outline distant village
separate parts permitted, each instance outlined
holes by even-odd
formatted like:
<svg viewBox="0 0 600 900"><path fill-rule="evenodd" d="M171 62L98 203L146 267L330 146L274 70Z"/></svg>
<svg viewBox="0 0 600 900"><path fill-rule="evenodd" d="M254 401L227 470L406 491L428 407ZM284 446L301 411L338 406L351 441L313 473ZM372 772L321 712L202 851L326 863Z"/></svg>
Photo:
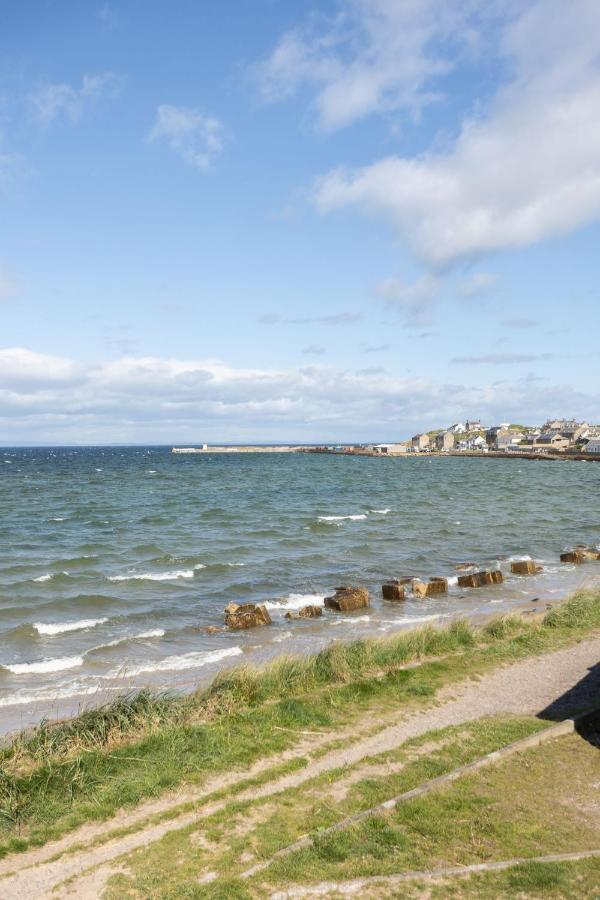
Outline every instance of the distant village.
<svg viewBox="0 0 600 900"><path fill-rule="evenodd" d="M410 454L517 454L537 457L543 455L553 458L559 455L600 460L600 426L568 419L549 420L540 427L532 427L518 424L504 423L488 427L479 420L468 420L464 423L457 422L444 429L436 429L414 435L411 439L397 443L304 445L209 445L205 443L194 447L173 447L171 452L175 454L253 453L295 453L299 452L378 456L382 455L395 456Z"/></svg>
<svg viewBox="0 0 600 900"><path fill-rule="evenodd" d="M547 454L564 453L582 453L600 456L600 425L594 425L569 419L556 419L545 422L541 427L531 427L517 424L503 423L488 427L479 420L454 423L447 428L434 430L414 435L411 439L398 443L367 444L360 447L346 448L346 452L366 452L370 454L400 455L410 453L487 453L491 452Z"/></svg>

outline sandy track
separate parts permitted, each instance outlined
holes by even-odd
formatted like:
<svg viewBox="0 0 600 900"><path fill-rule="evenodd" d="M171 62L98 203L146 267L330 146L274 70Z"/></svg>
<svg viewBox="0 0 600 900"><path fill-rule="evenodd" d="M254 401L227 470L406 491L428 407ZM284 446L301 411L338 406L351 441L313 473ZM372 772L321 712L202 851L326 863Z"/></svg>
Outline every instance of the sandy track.
<svg viewBox="0 0 600 900"><path fill-rule="evenodd" d="M345 747L326 754L307 767L237 795L238 800L268 797L300 784L324 772L355 763L367 757L396 748L408 739L434 729L468 722L485 716L503 714L537 714L546 709L544 716L554 720L566 717L569 710L591 705L600 693L600 637L594 637L568 648L518 662L485 675L477 680L468 680L445 690L438 695L438 705L407 717ZM0 874L15 871L0 878L0 897L4 900L20 900L24 897L33 898L77 896L81 900L98 897L106 880L115 870L115 861L138 848L158 840L170 831L196 823L224 806L227 800L211 803L158 824L143 825L132 834L111 838L101 845L74 850L53 861L50 857L90 838L91 829L83 829L47 847L5 860L0 867ZM166 812L189 799L200 799L208 793L206 787L175 798L171 797L151 803L152 813ZM109 835L112 830L138 823L139 810L93 828L94 836ZM304 744L285 757L306 755L308 746ZM72 877L71 886L58 887ZM248 777L248 773L240 773L238 780ZM273 764L280 762L280 758L266 762ZM100 866L91 876L89 869Z"/></svg>

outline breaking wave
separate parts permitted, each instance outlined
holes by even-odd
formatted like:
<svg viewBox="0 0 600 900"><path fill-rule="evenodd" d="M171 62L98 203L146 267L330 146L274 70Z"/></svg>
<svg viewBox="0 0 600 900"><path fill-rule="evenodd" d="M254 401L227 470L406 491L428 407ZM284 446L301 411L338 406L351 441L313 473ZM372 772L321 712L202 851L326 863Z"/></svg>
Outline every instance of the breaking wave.
<svg viewBox="0 0 600 900"><path fill-rule="evenodd" d="M264 605L271 610L279 609L284 610L290 610L299 609L308 605L322 606L325 598L325 594L305 594L291 593L288 597L275 601L267 601Z"/></svg>
<svg viewBox="0 0 600 900"><path fill-rule="evenodd" d="M8 664L0 667L16 675L42 674L56 672L76 668L82 666L84 661L83 656L74 656L38 661L39 662Z"/></svg>
<svg viewBox="0 0 600 900"><path fill-rule="evenodd" d="M243 650L239 646L206 652L193 652L181 655L167 657L155 663L148 663L137 666L119 668L103 678L115 678L125 676L136 676L141 674L164 671L177 671L194 668L199 668L219 661L228 657L240 655Z"/></svg>
<svg viewBox="0 0 600 900"><path fill-rule="evenodd" d="M109 620L105 617L98 619L91 619L59 624L34 623L33 627L39 635L50 636L58 635L64 633L93 628L94 627L103 624Z"/></svg>
<svg viewBox="0 0 600 900"><path fill-rule="evenodd" d="M179 570L157 573L134 573L123 575L108 576L108 580L112 582L119 582L140 580L143 581L155 581L159 582L193 578L195 571L206 567L202 564L198 564L191 569Z"/></svg>
<svg viewBox="0 0 600 900"><path fill-rule="evenodd" d="M335 522L347 520L354 520L352 521L364 520L368 517L366 513L357 514L340 516L318 516L318 521L325 522Z"/></svg>

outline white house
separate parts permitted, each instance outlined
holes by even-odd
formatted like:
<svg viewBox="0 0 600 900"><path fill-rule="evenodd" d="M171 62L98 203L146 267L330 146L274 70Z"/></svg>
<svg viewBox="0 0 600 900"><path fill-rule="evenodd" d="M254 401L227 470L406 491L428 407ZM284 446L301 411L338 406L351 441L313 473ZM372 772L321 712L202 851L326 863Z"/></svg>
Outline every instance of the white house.
<svg viewBox="0 0 600 900"><path fill-rule="evenodd" d="M486 440L482 436L478 435L475 437L465 440L459 442L458 449L465 451L482 450L487 448Z"/></svg>
<svg viewBox="0 0 600 900"><path fill-rule="evenodd" d="M585 448L585 453L596 454L600 454L600 438L595 438L590 440L589 440Z"/></svg>

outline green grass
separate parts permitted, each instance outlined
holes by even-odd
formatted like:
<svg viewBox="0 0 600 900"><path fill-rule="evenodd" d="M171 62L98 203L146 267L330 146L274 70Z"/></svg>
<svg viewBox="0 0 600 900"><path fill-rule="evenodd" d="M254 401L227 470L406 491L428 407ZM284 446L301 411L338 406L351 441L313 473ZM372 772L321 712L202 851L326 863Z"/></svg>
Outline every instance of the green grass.
<svg viewBox="0 0 600 900"><path fill-rule="evenodd" d="M487 671L494 666L570 643L600 626L600 591L579 594L538 621L510 616L477 629L464 622L455 622L446 628L424 628L378 640L366 639L347 644L336 643L314 656L299 658L284 657L261 669L241 667L221 673L209 688L186 697L157 696L145 691L91 711L59 726L42 725L0 752L0 853L25 849L61 835L86 822L108 819L121 807L130 807L184 783L200 784L219 772L247 768L260 759L274 757L302 740L302 730L335 731L354 722L363 729L379 717L384 722L399 711L430 704L441 686ZM417 668L401 668L414 660L425 660Z"/></svg>
<svg viewBox="0 0 600 900"><path fill-rule="evenodd" d="M223 881L231 890L232 873L241 872L255 861L271 858L274 853L308 831L318 834L319 830L396 793L413 787L427 779L451 770L462 764L543 728L545 724L532 717L488 719L431 732L406 742L400 748L348 767L325 773L279 795L258 800L231 803L197 825L173 831L160 841L132 855L128 860L129 878L117 877L108 896L122 896L133 890L135 897L168 897L187 896L191 884L197 883L199 873L208 868L219 873L221 877L210 885L211 889L220 889ZM385 829L377 832L377 840L370 844L373 853L381 855L390 852L392 845L386 843ZM336 799L335 790L349 778L352 782L342 798ZM212 845L209 849L200 850L194 838L198 833ZM373 774L373 765L383 769L376 778ZM244 863L245 855L250 850L253 860ZM239 890L246 890L243 882L239 882Z"/></svg>
<svg viewBox="0 0 600 900"><path fill-rule="evenodd" d="M597 750L574 734L525 752L433 792L405 802L394 809L337 832L320 837L317 831L314 847L275 861L259 878L272 884L302 883L325 880L340 881L353 878L434 869L440 867L600 848L600 829L596 818L589 813L590 794L598 774ZM531 863L504 876L509 881L541 886L546 878L550 885L555 877L552 866Z"/></svg>

